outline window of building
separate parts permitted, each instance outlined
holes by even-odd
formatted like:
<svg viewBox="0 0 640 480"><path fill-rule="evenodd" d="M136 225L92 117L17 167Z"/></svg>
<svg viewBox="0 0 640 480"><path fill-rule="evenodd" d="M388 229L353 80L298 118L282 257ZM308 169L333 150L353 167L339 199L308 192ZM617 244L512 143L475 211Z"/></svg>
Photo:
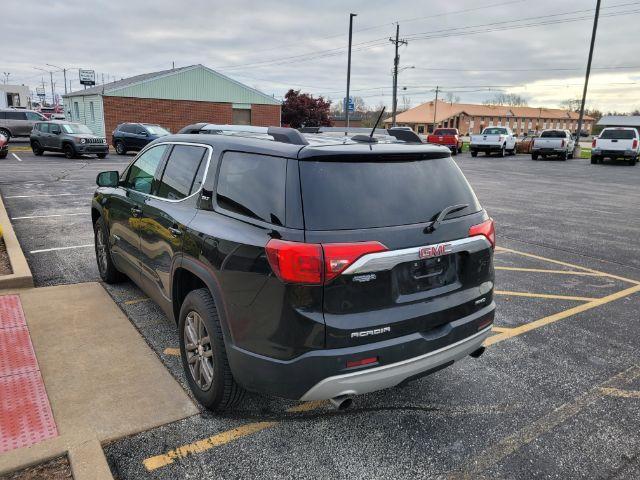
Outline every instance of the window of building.
<svg viewBox="0 0 640 480"><path fill-rule="evenodd" d="M94 122L96 122L95 121L94 102L90 102L90 113L91 121Z"/></svg>
<svg viewBox="0 0 640 480"><path fill-rule="evenodd" d="M417 130L418 128L418 132L416 133L423 134L424 134L424 129L425 131L424 125L418 125Z"/></svg>
<svg viewBox="0 0 640 480"><path fill-rule="evenodd" d="M199 146L183 145L176 145L171 152L158 187L157 196L171 200L178 200L186 197L195 192L194 187L196 176L200 169L200 165L204 160L207 149Z"/></svg>
<svg viewBox="0 0 640 480"><path fill-rule="evenodd" d="M74 117L77 121L80 117L79 112L79 106L78 102L74 102Z"/></svg>
<svg viewBox="0 0 640 480"><path fill-rule="evenodd" d="M277 225L283 225L285 212L286 159L268 156L235 152L229 152L223 156L218 179L217 192L217 204L222 209ZM249 184L253 188L246 188Z"/></svg>
<svg viewBox="0 0 640 480"><path fill-rule="evenodd" d="M148 194L152 192L153 179L157 169L163 157L167 147L166 145L159 145L148 150L137 159L128 170L127 179L124 186L136 191Z"/></svg>
<svg viewBox="0 0 640 480"><path fill-rule="evenodd" d="M232 111L232 123L236 125L251 125L251 109L236 109L235 107Z"/></svg>

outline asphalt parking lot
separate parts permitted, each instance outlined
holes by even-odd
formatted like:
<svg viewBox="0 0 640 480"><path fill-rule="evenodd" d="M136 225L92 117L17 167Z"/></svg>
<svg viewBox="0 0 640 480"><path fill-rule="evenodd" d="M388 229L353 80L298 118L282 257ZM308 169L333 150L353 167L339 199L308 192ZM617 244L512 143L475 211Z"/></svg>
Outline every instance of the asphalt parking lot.
<svg viewBox="0 0 640 480"><path fill-rule="evenodd" d="M105 451L115 478L419 478L639 478L640 474L640 359L637 339L640 332L640 259L637 235L640 230L640 168L614 164L590 165L588 160L532 162L529 155L501 158L464 155L456 159L484 206L497 221L499 249L495 257L498 306L495 331L484 356L477 360L470 359L403 387L358 397L349 411L335 411L325 402L299 403L251 395L236 412L217 416L208 412L106 445ZM0 161L0 191L32 270L36 286L97 280L89 206L96 173L103 170L120 169L133 157L67 160L60 155L35 157L28 152L16 152L19 157ZM175 377L187 389L178 355L177 329L143 293L130 283L105 287Z"/></svg>

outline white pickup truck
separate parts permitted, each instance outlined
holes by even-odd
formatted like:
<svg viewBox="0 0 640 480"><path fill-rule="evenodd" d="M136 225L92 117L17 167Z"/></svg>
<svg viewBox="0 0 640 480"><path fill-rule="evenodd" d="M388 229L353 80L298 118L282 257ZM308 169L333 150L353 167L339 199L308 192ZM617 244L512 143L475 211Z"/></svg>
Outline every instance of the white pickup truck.
<svg viewBox="0 0 640 480"><path fill-rule="evenodd" d="M614 128L605 128L598 136L594 138L592 143L591 160L591 164L602 163L605 158L609 158L613 160L620 159L626 159L629 166L634 166L637 162L640 155L640 136L638 131L634 128L612 127Z"/></svg>
<svg viewBox="0 0 640 480"><path fill-rule="evenodd" d="M573 158L573 154L575 145L575 141L569 130L550 129L542 131L540 137L534 139L531 150L532 160L537 160L540 155L544 159L548 156L555 156L565 160Z"/></svg>
<svg viewBox="0 0 640 480"><path fill-rule="evenodd" d="M470 150L472 157L476 157L479 152L485 152L488 156L493 152L499 153L501 157L505 156L507 152L511 155L516 154L516 138L510 128L506 127L486 127L480 135L472 135L470 141Z"/></svg>

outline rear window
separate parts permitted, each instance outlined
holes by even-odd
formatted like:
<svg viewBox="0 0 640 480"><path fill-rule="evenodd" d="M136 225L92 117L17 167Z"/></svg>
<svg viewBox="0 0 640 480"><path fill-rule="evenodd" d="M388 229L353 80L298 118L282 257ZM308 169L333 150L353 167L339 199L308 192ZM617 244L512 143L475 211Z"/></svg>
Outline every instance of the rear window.
<svg viewBox="0 0 640 480"><path fill-rule="evenodd" d="M399 162L348 162L300 161L300 172L306 229L312 230L338 230L383 227L421 223L430 221L447 206L464 203L470 206L460 211L451 214L448 219L476 212L481 208L469 184L453 160L448 158Z"/></svg>
<svg viewBox="0 0 640 480"><path fill-rule="evenodd" d="M543 138L566 138L566 132L558 130L553 130L549 131L545 131L541 133L540 137Z"/></svg>
<svg viewBox="0 0 640 480"><path fill-rule="evenodd" d="M484 135L494 135L507 134L507 130L504 128L485 128L483 132Z"/></svg>
<svg viewBox="0 0 640 480"><path fill-rule="evenodd" d="M621 130L613 129L611 130L603 130L599 138L604 139L632 139L636 138L636 132L633 130Z"/></svg>
<svg viewBox="0 0 640 480"><path fill-rule="evenodd" d="M438 129L434 131L434 135L457 135L457 131L454 129Z"/></svg>

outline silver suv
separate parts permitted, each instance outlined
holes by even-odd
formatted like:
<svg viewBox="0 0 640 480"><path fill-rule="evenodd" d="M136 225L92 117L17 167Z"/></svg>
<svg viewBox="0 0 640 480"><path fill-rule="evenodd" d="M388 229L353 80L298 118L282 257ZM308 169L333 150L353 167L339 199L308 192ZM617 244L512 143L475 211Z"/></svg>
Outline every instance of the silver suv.
<svg viewBox="0 0 640 480"><path fill-rule="evenodd" d="M84 154L95 154L99 158L105 158L109 151L109 147L105 138L96 135L85 125L78 123L59 121L36 122L30 137L30 142L34 154L38 156L42 155L46 151L63 152L67 158L71 159Z"/></svg>
<svg viewBox="0 0 640 480"><path fill-rule="evenodd" d="M8 139L12 137L28 137L33 129L35 123L39 121L46 121L47 119L39 113L31 110L27 110L11 108L0 109L0 133Z"/></svg>

